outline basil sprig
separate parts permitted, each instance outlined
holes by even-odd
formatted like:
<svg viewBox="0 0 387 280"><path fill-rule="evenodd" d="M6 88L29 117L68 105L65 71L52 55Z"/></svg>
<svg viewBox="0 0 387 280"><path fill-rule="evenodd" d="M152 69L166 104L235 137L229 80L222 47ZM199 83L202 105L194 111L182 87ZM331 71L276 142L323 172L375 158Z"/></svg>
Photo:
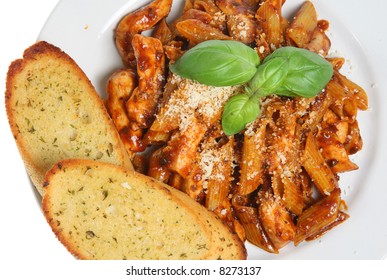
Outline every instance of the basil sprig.
<svg viewBox="0 0 387 280"><path fill-rule="evenodd" d="M222 118L222 129L227 135L231 135L243 130L246 125L250 122L254 121L258 116L260 112L260 103L258 99L256 101L257 95L252 95L248 90L243 94L239 94L231 97L224 107Z"/></svg>
<svg viewBox="0 0 387 280"><path fill-rule="evenodd" d="M228 86L246 84L244 93L231 97L224 108L222 116L222 128L226 135L233 135L243 130L246 125L257 118L260 112L260 99L272 94L290 97L304 97L309 98L315 96L322 91L333 75L333 67L328 61L319 55L308 50L289 46L278 49L265 58L261 66L259 57L253 49L239 42L229 41L210 40L202 43L189 50L170 67L171 71L185 78L195 80L203 84L215 86Z"/></svg>
<svg viewBox="0 0 387 280"><path fill-rule="evenodd" d="M255 75L257 67L260 63L260 59L256 52L251 48L242 43L237 41L221 40L209 40L201 43L190 49L180 58L176 62L170 66L170 70L174 73L178 74L184 78L195 80L202 84L214 86L231 86L241 84L247 82Z"/></svg>
<svg viewBox="0 0 387 280"><path fill-rule="evenodd" d="M267 89L261 84L267 84L271 85L271 93L284 96L295 97L304 97L309 98L315 96L322 91L333 75L333 67L328 61L321 56L305 49L293 47L285 47L276 49L273 53L266 57L264 61L253 78L249 83L249 87L254 91L267 92ZM267 75L275 71L275 74Z"/></svg>

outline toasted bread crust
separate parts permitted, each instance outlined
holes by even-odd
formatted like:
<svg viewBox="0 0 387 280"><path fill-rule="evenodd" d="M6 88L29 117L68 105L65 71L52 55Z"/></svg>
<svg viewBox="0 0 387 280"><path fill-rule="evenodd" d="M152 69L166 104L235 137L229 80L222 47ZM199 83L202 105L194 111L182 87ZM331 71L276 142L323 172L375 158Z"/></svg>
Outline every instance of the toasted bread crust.
<svg viewBox="0 0 387 280"><path fill-rule="evenodd" d="M73 59L57 47L41 40L25 50L22 59L18 59L11 63L8 70L6 81L5 103L9 124L28 173L33 183L42 195L44 191L42 186L45 173L55 162L67 157L91 157L72 151L77 140L67 147L61 146L57 149L44 152L39 157L37 149L45 149L49 144L42 139L41 146L33 141L32 133L50 136L50 143L59 140L63 140L62 130L53 132L53 127L58 127L58 119L64 119L63 112L73 114L77 108L67 101L56 104L45 104L45 98L62 98L60 90L67 89L74 91L73 98L79 99L78 108L86 108L89 113L91 108L98 113L100 124L91 124L106 132L107 137L101 137L100 143L107 140L111 143L114 154L108 161L131 168L131 163L113 123L110 118L101 99L96 92L89 79ZM26 130L26 120L32 123L38 118L40 125L35 125ZM63 79L61 74L69 72L69 78L73 84ZM52 110L46 110L47 106L58 107L57 113L52 113ZM27 102L33 103L40 102L34 109ZM95 147L81 147L86 150L95 150ZM81 126L77 132L79 136L84 130ZM76 91L80 89L84 90L82 94ZM56 88L51 85L55 82L58 86ZM40 81L40 85L34 84L35 81ZM95 143L99 142L95 139Z"/></svg>
<svg viewBox="0 0 387 280"><path fill-rule="evenodd" d="M53 231L63 245L75 256L80 259L246 259L246 250L242 241L211 212L184 194L154 179L116 165L96 161L75 159L66 159L57 164L46 174L45 185L46 189L42 204L44 214ZM111 207L117 211L111 216Z"/></svg>

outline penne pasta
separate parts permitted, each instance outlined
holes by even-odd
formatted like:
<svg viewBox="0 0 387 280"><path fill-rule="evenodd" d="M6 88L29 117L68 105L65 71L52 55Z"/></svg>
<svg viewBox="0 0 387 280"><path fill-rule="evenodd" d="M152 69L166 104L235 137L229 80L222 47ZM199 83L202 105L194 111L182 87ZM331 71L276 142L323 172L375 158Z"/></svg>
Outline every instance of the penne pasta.
<svg viewBox="0 0 387 280"><path fill-rule="evenodd" d="M334 189L338 188L338 182L336 177L332 170L329 167L321 153L314 137L310 132L306 140L305 149L303 157L303 166L311 178L317 188L322 195L329 195Z"/></svg>
<svg viewBox="0 0 387 280"><path fill-rule="evenodd" d="M175 21L171 24L171 31L174 37L181 35L178 29L177 30L177 25L181 22L183 22L190 19L201 21L203 24L208 25L210 24L213 18L210 14L204 11L197 9L191 8L186 11Z"/></svg>
<svg viewBox="0 0 387 280"><path fill-rule="evenodd" d="M343 88L349 92L353 97L356 103L359 110L366 110L368 107L368 98L366 93L364 89L343 75L341 73L337 72L337 76L339 81Z"/></svg>
<svg viewBox="0 0 387 280"><path fill-rule="evenodd" d="M241 195L246 195L256 190L263 181L262 179L264 170L263 164L265 159L266 145L265 141L266 137L266 126L263 121L257 120L245 131L242 152L242 157L240 163L240 178L238 186L237 193Z"/></svg>
<svg viewBox="0 0 387 280"><path fill-rule="evenodd" d="M232 172L233 148L234 142L232 137L228 142L219 148L213 147L214 143L207 143L199 154L198 156L199 160L199 166L202 172L201 183L206 192L206 199L205 206L212 211L219 207L222 202L226 199L230 191L230 187L232 179Z"/></svg>
<svg viewBox="0 0 387 280"><path fill-rule="evenodd" d="M293 222L292 217L287 210L279 198L276 199L272 197L265 197L260 200L258 210L260 219L263 227L269 238L277 249L281 249L283 247L288 243L294 239L296 227Z"/></svg>
<svg viewBox="0 0 387 280"><path fill-rule="evenodd" d="M280 0L267 0L261 4L256 13L256 20L257 18L258 27L262 29L262 31L265 35L266 40L271 49L273 50L276 48L280 47L284 40L284 34L281 11L282 1Z"/></svg>
<svg viewBox="0 0 387 280"><path fill-rule="evenodd" d="M279 250L275 247L270 239L266 234L260 221L258 211L256 208L243 206L236 206L235 208L238 219L244 228L246 235L247 240L253 244L266 251L272 253L279 253Z"/></svg>
<svg viewBox="0 0 387 280"><path fill-rule="evenodd" d="M315 9L313 5L310 1L305 1L301 7L296 14L287 32L287 36L291 41L293 43L298 47L302 48L306 48L311 41L314 32L317 27L317 14ZM317 34L314 35L317 36Z"/></svg>
<svg viewBox="0 0 387 280"><path fill-rule="evenodd" d="M328 226L324 227L319 231L305 239L307 241L311 241L316 239L319 238L330 230L334 227L342 223L348 219L349 217L349 215L341 211L339 211L337 215L337 218L331 223Z"/></svg>
<svg viewBox="0 0 387 280"><path fill-rule="evenodd" d="M331 106L331 108L341 119L345 119L349 121L349 122L353 122L356 118L357 114L357 105L355 100L350 92L348 92L346 88L340 84L338 80L334 77L328 84L326 88L327 92L331 95L334 101Z"/></svg>
<svg viewBox="0 0 387 280"><path fill-rule="evenodd" d="M321 234L325 229L335 223L338 216L341 199L340 196L340 189L336 187L330 194L308 208L301 214L297 221L296 232L295 231L294 244L297 245L304 240L313 236Z"/></svg>
<svg viewBox="0 0 387 280"><path fill-rule="evenodd" d="M201 42L209 40L231 40L231 37L223 33L218 29L197 19L187 19L176 24L176 27L179 34L184 37L190 42L191 46L193 46Z"/></svg>
<svg viewBox="0 0 387 280"><path fill-rule="evenodd" d="M303 211L305 206L305 199L302 187L300 184L297 184L297 181L287 177L286 176L283 180L283 194L282 196L283 202L286 208L287 209L292 213L296 215L300 215Z"/></svg>

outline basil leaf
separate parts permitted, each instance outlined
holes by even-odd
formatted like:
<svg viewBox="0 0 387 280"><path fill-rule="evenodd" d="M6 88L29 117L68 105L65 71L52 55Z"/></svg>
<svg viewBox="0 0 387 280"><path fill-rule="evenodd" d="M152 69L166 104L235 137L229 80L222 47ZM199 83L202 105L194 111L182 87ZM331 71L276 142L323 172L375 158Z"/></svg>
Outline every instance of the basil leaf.
<svg viewBox="0 0 387 280"><path fill-rule="evenodd" d="M195 80L202 84L214 86L229 86L242 84L248 81L253 77L260 62L258 54L250 47L240 42L228 40L209 40L201 43L189 50L173 64L169 66L171 71L185 78Z"/></svg>
<svg viewBox="0 0 387 280"><path fill-rule="evenodd" d="M333 75L333 67L326 59L315 53L304 49L292 47L284 47L278 49L266 58L261 66L263 67L272 60L276 60L281 59L286 60L288 65L287 74L280 86L275 89L274 93L278 95L293 96L305 97L309 98L315 96L322 91Z"/></svg>
<svg viewBox="0 0 387 280"><path fill-rule="evenodd" d="M283 57L277 57L279 58L274 58L270 60L259 66L256 73L253 78L249 81L248 85L251 91L255 93L259 94L259 96L263 97L270 94L275 92L275 90L281 86L288 73L288 60L281 58Z"/></svg>
<svg viewBox="0 0 387 280"><path fill-rule="evenodd" d="M252 121L256 119L260 112L260 106L259 99L257 99L255 95L250 96L247 94L240 94L232 97L230 99L226 104L222 116L222 128L225 134L229 136L237 133L244 129L247 124Z"/></svg>

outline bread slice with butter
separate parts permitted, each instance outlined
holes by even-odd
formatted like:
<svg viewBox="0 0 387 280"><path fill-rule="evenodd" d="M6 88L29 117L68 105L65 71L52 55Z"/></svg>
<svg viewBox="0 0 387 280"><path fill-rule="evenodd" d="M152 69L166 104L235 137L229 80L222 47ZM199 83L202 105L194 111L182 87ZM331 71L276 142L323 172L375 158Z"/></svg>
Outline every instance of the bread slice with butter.
<svg viewBox="0 0 387 280"><path fill-rule="evenodd" d="M43 198L43 212L53 231L66 248L75 256L80 259L187 259L191 260L200 259L246 259L246 250L242 241L211 212L181 192L152 178L116 165L96 161L77 159L67 159L58 163L47 173L45 181L45 194Z"/></svg>
<svg viewBox="0 0 387 280"><path fill-rule="evenodd" d="M23 58L15 61L10 65L7 75L5 99L7 115L11 129L31 180L41 194L43 194L43 181L46 172L58 161L67 158L86 158L109 162L131 168L131 162L111 119L108 114L101 99L85 74L71 57L55 46L41 40L25 50Z"/></svg>

